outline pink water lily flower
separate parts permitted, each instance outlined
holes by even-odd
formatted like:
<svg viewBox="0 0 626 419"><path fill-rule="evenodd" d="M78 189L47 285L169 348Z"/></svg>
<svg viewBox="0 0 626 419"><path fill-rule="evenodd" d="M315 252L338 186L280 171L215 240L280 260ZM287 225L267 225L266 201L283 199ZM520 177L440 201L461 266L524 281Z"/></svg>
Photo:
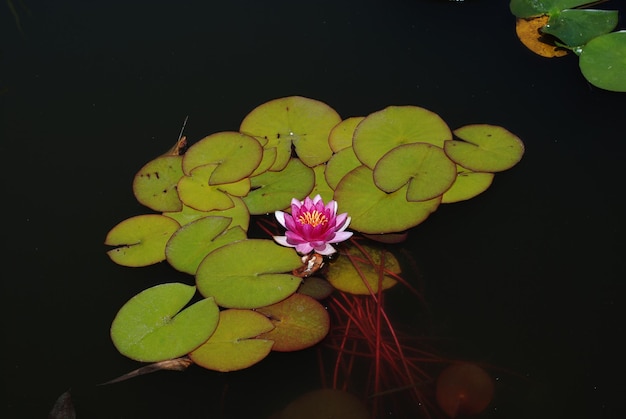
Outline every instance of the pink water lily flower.
<svg viewBox="0 0 626 419"><path fill-rule="evenodd" d="M303 202L292 198L291 205L291 215L282 211L276 211L275 215L278 222L287 229L285 236L274 236L274 240L283 246L294 247L299 254L308 254L313 251L322 255L329 255L337 251L330 244L344 241L351 237L353 233L344 231L352 219L345 213L337 215L337 203L333 199L325 206L319 193L311 200L308 196Z"/></svg>

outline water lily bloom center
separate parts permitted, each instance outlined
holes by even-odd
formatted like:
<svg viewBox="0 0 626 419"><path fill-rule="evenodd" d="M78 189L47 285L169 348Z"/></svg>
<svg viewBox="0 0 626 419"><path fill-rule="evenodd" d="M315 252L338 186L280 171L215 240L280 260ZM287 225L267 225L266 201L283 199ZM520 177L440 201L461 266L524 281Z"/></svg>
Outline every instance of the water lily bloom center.
<svg viewBox="0 0 626 419"><path fill-rule="evenodd" d="M331 244L341 242L350 238L353 233L345 231L352 219L345 213L337 215L337 203L333 199L325 205L320 195L316 195L313 199L307 197L303 202L293 198L291 204L291 214L280 211L275 212L276 219L287 230L284 236L274 236L275 241L283 246L293 247L301 254L308 254L314 251L322 255L329 255L337 251Z"/></svg>

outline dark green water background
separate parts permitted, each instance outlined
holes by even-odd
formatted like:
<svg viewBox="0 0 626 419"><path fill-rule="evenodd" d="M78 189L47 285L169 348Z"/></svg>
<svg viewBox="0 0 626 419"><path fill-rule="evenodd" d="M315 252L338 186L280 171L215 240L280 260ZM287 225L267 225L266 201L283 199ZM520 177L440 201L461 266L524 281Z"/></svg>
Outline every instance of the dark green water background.
<svg viewBox="0 0 626 419"><path fill-rule="evenodd" d="M429 319L399 291L388 302L399 323L429 324L423 331L443 355L495 365L496 398L484 418L625 418L625 355L624 183L626 95L594 89L581 75L575 55L552 61L531 54L517 40L507 1L257 1L212 2L208 1L24 1L30 16L14 1L22 20L22 37L5 3L0 4L0 124L2 253L3 418L42 418L59 395L71 387L79 418L264 418L303 392L319 385L315 351L274 355L249 370L226 375L195 368L183 373L161 372L109 387L94 386L138 367L117 353L107 333L112 318L125 301L148 286L167 281L191 281L165 265L139 269L122 268L109 261L102 243L107 231L120 220L146 211L132 198L131 178L144 163L173 145L185 115L190 115L185 135L192 141L221 130L236 130L242 118L255 106L280 96L301 95L324 101L345 117L365 115L391 105L419 105L436 112L453 128L474 122L502 125L522 138L528 150L517 167L498 175L489 191L467 202L444 206L412 232L406 245L420 272L411 281L421 281L430 313ZM622 8L619 28L624 28L624 2L611 1L605 7Z"/></svg>

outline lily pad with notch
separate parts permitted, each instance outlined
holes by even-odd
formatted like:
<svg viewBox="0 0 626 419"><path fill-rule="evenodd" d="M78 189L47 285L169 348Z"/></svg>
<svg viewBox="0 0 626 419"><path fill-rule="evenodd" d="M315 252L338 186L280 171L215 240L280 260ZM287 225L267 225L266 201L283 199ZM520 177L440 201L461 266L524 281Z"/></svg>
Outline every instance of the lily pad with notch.
<svg viewBox="0 0 626 419"><path fill-rule="evenodd" d="M178 195L176 187L179 180L183 175L182 166L182 156L165 155L156 158L144 165L135 176L133 182L133 191L136 198L139 202L149 208L159 212L166 211L178 211L182 209L182 202Z"/></svg>

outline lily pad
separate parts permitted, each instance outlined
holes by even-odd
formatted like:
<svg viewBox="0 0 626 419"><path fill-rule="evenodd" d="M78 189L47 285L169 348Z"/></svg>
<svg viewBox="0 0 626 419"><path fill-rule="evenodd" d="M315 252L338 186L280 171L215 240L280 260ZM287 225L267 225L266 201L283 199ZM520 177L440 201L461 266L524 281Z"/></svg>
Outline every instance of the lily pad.
<svg viewBox="0 0 626 419"><path fill-rule="evenodd" d="M347 212L352 217L350 228L359 232L371 234L383 233L402 232L423 222L439 205L441 198L439 197L431 200L419 202L408 202L406 198L408 185L392 193L386 193L378 188L373 181L373 171L364 166L360 166L349 173L341 180L335 191L335 200L340 203L343 212Z"/></svg>
<svg viewBox="0 0 626 419"><path fill-rule="evenodd" d="M484 172L474 172L457 165L457 176L451 188L446 191L442 197L442 203L452 203L467 200L476 196L488 189L492 182L494 177L494 173Z"/></svg>
<svg viewBox="0 0 626 419"><path fill-rule="evenodd" d="M385 273L401 274L400 264L393 254L383 249L365 245L360 245L368 254L364 254L357 246L348 246L342 250L342 256L329 265L327 273L328 280L333 287L342 291L353 294L362 295L369 295L378 291L378 286L382 274L382 286L383 290L387 289L395 285L397 282L393 277ZM382 261L384 256L384 265Z"/></svg>
<svg viewBox="0 0 626 419"><path fill-rule="evenodd" d="M520 161L524 152L524 145L520 139L503 127L484 124L475 124L465 126L455 130L453 134L464 141L454 140L446 141L444 149L449 158L460 165L473 171L484 172L497 172L509 169Z"/></svg>
<svg viewBox="0 0 626 419"><path fill-rule="evenodd" d="M232 183L216 185L210 185L209 180L214 172L219 167L216 165L203 165L192 170L189 176L183 176L178 183L178 187L179 195L184 204L201 211L221 210L225 210L234 206L231 196L243 196L247 194L250 189L250 178L244 178Z"/></svg>
<svg viewBox="0 0 626 419"><path fill-rule="evenodd" d="M340 390L328 389L318 389L302 395L292 402L281 411L277 419L309 419L330 418L353 419L367 419L373 417L363 403L354 395Z"/></svg>
<svg viewBox="0 0 626 419"><path fill-rule="evenodd" d="M356 156L351 146L334 154L326 165L325 177L328 184L331 188L336 189L336 187L342 178L348 173L357 167L362 165L361 161Z"/></svg>
<svg viewBox="0 0 626 419"><path fill-rule="evenodd" d="M353 148L356 155L363 164L372 169L383 156L396 147L405 144L423 142L442 147L444 142L452 138L450 130L446 123L435 113L423 108L415 106L390 106L382 110L371 114L358 124L354 133L353 142Z"/></svg>
<svg viewBox="0 0 626 419"><path fill-rule="evenodd" d="M298 289L297 292L311 297L317 300L322 300L330 296L336 289L325 279L318 277L310 276L303 279L302 283Z"/></svg>
<svg viewBox="0 0 626 419"><path fill-rule="evenodd" d="M212 251L222 246L235 241L243 240L247 238L246 232L239 227L227 229L231 223L231 218L208 216L195 221L180 228L169 240L166 247L166 256L169 263L177 270L194 275L201 261Z"/></svg>
<svg viewBox="0 0 626 419"><path fill-rule="evenodd" d="M561 57L567 55L569 50L558 46L554 42L548 43L546 41L546 37L540 33L540 29L546 25L550 18L547 14L530 18L517 18L516 23L516 32L517 36L524 46L536 54L548 58Z"/></svg>
<svg viewBox="0 0 626 419"><path fill-rule="evenodd" d="M614 10L572 9L567 9L555 14L551 16L546 26L542 28L542 32L555 36L567 45L571 47L582 46L592 39L599 36L610 32L616 27L618 20L618 12Z"/></svg>
<svg viewBox="0 0 626 419"><path fill-rule="evenodd" d="M300 258L293 249L279 246L274 241L253 239L240 241L221 247L210 253L202 262L197 270L196 281L199 292L205 296L213 296L220 306L230 308L255 308L273 304L288 297L295 292L300 284L300 278L283 272L289 272L301 266L302 262Z"/></svg>
<svg viewBox="0 0 626 419"><path fill-rule="evenodd" d="M442 148L426 143L413 143L399 146L388 152L379 160L374 169L373 175L375 184L382 190L389 193L396 191L408 183L406 200L411 201L425 201L441 195L450 188L456 177L456 164L449 159Z"/></svg>
<svg viewBox="0 0 626 419"><path fill-rule="evenodd" d="M332 151L336 153L348 147L352 147L352 143L353 135L357 125L365 118L363 117L351 117L342 121L331 130L328 140Z"/></svg>
<svg viewBox="0 0 626 419"><path fill-rule="evenodd" d="M606 90L621 92L626 92L626 31L618 31L595 38L588 42L582 49L579 60L579 65L582 73L587 80L593 85Z"/></svg>
<svg viewBox="0 0 626 419"><path fill-rule="evenodd" d="M330 107L323 102L298 96L291 96L269 101L259 106L250 112L243 120L240 127L241 132L256 138L267 148L276 148L277 153L276 159L269 170L280 171L287 165L291 157L292 143L295 147L296 154L305 165L312 167L325 162L330 158L332 151L328 143L328 137L331 129L341 121L340 116Z"/></svg>
<svg viewBox="0 0 626 419"><path fill-rule="evenodd" d="M318 301L306 295L296 293L284 300L269 306L255 309L269 318L275 327L268 332L261 334L259 337L274 341L273 351L285 352L301 350L313 346L321 341L328 333L330 326L330 319L327 311Z"/></svg>
<svg viewBox="0 0 626 419"><path fill-rule="evenodd" d="M257 167L261 161L264 150L256 139L238 132L219 132L206 137L190 147L184 155L182 167L185 174L190 175L194 169L207 165L214 165L215 167L208 180L209 185L219 185L237 182L250 175Z"/></svg>
<svg viewBox="0 0 626 419"><path fill-rule="evenodd" d="M290 159L289 163L281 172L273 172L269 171L255 177L251 178L251 191L243 199L249 210L250 214L265 214L284 209L289 206L292 198L302 200L312 191L315 181L315 175L312 169L301 163L299 159Z"/></svg>
<svg viewBox="0 0 626 419"><path fill-rule="evenodd" d="M255 337L270 330L274 327L270 320L260 314L250 310L229 309L220 312L218 327L210 338L203 344L188 355L194 363L207 369L225 372L245 369L257 363L266 357L271 352L273 341Z"/></svg>
<svg viewBox="0 0 626 419"><path fill-rule="evenodd" d="M179 179L183 176L182 165L182 156L165 155L157 158L145 164L135 176L133 182L133 191L136 198L143 205L156 211L178 211L182 209L182 202L178 196L176 187Z"/></svg>
<svg viewBox="0 0 626 419"><path fill-rule="evenodd" d="M111 246L120 246L106 252L115 263L125 266L138 267L151 265L165 260L165 248L168 240L180 226L174 219L157 214L149 214L132 217L121 222L111 229L107 235L104 244Z"/></svg>
<svg viewBox="0 0 626 419"><path fill-rule="evenodd" d="M241 198L233 196L229 196L234 205L230 208L223 210L202 211L183 205L183 208L177 212L166 212L162 214L177 221L181 226L207 216L219 216L231 218L232 220L230 227L239 226L245 231L247 231L249 226L250 216L247 207Z"/></svg>
<svg viewBox="0 0 626 419"><path fill-rule="evenodd" d="M326 167L325 163L312 168L314 173L315 178L315 182L314 187L309 194L309 196L313 197L319 194L322 198L323 202L328 202L333 199L334 190L330 187L325 178Z"/></svg>
<svg viewBox="0 0 626 419"><path fill-rule="evenodd" d="M510 5L510 10L516 17L525 18L545 14L551 14L566 9L570 9L592 3L594 0L540 0L542 1L534 0L511 0Z"/></svg>
<svg viewBox="0 0 626 419"><path fill-rule="evenodd" d="M111 326L111 337L115 346L124 356L143 362L156 362L185 355L199 346L209 338L217 326L219 310L212 298L203 299L181 311L194 295L195 287L177 283L168 283L155 286L143 291L132 298L119 310Z"/></svg>

